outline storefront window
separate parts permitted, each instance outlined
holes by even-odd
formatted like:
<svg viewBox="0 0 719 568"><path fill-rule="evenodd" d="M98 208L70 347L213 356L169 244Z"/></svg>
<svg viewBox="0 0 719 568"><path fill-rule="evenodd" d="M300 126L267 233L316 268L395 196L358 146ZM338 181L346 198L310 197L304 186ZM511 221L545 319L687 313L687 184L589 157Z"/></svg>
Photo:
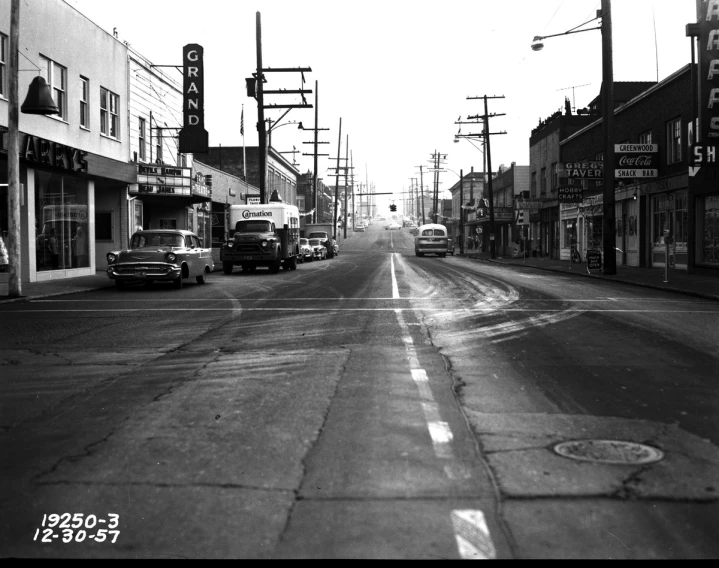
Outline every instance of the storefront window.
<svg viewBox="0 0 719 568"><path fill-rule="evenodd" d="M719 266L719 194L697 197L697 263Z"/></svg>
<svg viewBox="0 0 719 568"><path fill-rule="evenodd" d="M54 173L35 170L36 199L36 270L41 271L89 267L88 189L86 181Z"/></svg>
<svg viewBox="0 0 719 568"><path fill-rule="evenodd" d="M652 236L652 241L655 246L663 245L665 234L673 236L672 232L674 224L674 203L673 194L665 194L654 197Z"/></svg>

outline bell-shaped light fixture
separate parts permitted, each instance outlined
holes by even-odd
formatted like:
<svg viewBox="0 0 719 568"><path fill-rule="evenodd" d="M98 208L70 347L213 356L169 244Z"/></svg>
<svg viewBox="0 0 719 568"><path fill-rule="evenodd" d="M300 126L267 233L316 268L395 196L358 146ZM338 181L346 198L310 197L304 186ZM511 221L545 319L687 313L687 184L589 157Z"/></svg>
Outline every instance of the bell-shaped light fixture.
<svg viewBox="0 0 719 568"><path fill-rule="evenodd" d="M52 98L50 87L42 76L37 76L32 81L29 88L28 93L24 102L21 106L22 113L29 114L44 115L59 114L59 110Z"/></svg>
<svg viewBox="0 0 719 568"><path fill-rule="evenodd" d="M540 51L545 46L542 42L543 37L539 36L535 36L533 40L533 42L531 46L532 50L536 51Z"/></svg>

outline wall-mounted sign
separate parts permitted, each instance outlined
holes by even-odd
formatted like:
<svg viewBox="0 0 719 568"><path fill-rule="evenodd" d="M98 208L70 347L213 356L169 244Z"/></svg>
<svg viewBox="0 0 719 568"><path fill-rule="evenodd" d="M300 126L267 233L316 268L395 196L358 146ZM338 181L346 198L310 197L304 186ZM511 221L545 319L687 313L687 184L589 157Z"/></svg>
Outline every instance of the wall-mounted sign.
<svg viewBox="0 0 719 568"><path fill-rule="evenodd" d="M211 197L211 187L204 185L204 177L200 175L197 179L192 179L192 168L169 166L158 164L139 164L137 178L138 184L130 186L130 193L184 196L198 195L204 197Z"/></svg>
<svg viewBox="0 0 719 568"><path fill-rule="evenodd" d="M558 186L558 199L559 203L581 203L583 200L583 188L580 186Z"/></svg>
<svg viewBox="0 0 719 568"><path fill-rule="evenodd" d="M659 158L658 149L658 144L615 144L615 177L623 179L630 178L654 178L658 177L658 162Z"/></svg>
<svg viewBox="0 0 719 568"><path fill-rule="evenodd" d="M184 153L207 153L209 144L208 134L204 127L204 76L203 47L197 44L189 44L183 47L183 116L184 120L182 129L179 134L179 152Z"/></svg>
<svg viewBox="0 0 719 568"><path fill-rule="evenodd" d="M592 161L590 162L568 162L564 164L564 170L561 174L561 177L585 179L603 179L603 162L599 161Z"/></svg>
<svg viewBox="0 0 719 568"><path fill-rule="evenodd" d="M88 152L35 136L19 132L18 146L19 150L19 158L27 162L45 166L49 166L68 171L73 171L86 173L88 169L88 164L86 159ZM7 153L7 142L8 130L3 127L0 131L0 148L3 153Z"/></svg>
<svg viewBox="0 0 719 568"><path fill-rule="evenodd" d="M708 144L719 137L719 2L715 0L697 0L697 8L699 31L699 59L700 99L702 122L699 127L701 133L700 142Z"/></svg>

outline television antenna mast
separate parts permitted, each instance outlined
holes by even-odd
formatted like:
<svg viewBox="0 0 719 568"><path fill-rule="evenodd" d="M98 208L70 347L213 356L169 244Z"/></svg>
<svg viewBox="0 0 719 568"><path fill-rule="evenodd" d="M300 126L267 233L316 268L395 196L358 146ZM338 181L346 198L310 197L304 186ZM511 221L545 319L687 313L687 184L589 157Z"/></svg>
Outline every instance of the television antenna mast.
<svg viewBox="0 0 719 568"><path fill-rule="evenodd" d="M590 85L591 84L582 84L584 85L579 85L558 89L556 90L558 91L572 89L572 111L576 113L575 92L575 88L577 88Z"/></svg>

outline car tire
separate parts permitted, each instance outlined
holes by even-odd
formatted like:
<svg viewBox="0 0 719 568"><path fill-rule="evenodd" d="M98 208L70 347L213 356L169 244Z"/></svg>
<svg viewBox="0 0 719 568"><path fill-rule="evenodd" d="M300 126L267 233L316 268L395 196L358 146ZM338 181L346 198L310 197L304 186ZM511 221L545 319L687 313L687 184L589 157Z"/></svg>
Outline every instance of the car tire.
<svg viewBox="0 0 719 568"><path fill-rule="evenodd" d="M205 284L206 282L205 274L204 273L201 275L196 276L196 282L199 284Z"/></svg>
<svg viewBox="0 0 719 568"><path fill-rule="evenodd" d="M120 280L115 280L115 285L116 289L121 290L125 289L125 282Z"/></svg>
<svg viewBox="0 0 719 568"><path fill-rule="evenodd" d="M223 270L224 274L228 275L232 274L233 269L233 265L234 266L232 262L224 262L223 265Z"/></svg>
<svg viewBox="0 0 719 568"><path fill-rule="evenodd" d="M173 282L174 287L179 289L183 287L183 277L181 273Z"/></svg>
<svg viewBox="0 0 719 568"><path fill-rule="evenodd" d="M290 271L291 270L296 270L297 268L297 262L298 258L299 257L295 256L288 261L289 263L288 267Z"/></svg>

